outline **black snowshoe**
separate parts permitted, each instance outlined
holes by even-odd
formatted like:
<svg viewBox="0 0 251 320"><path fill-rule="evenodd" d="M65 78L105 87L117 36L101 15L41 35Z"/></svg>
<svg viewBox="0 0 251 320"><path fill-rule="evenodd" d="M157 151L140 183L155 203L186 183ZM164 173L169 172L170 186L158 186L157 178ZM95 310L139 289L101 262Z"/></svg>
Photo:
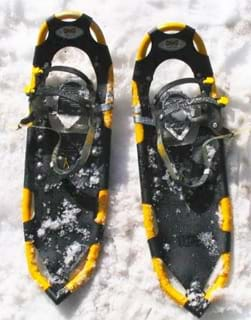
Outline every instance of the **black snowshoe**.
<svg viewBox="0 0 251 320"><path fill-rule="evenodd" d="M191 27L178 23L169 23L155 29L144 37L137 54L132 86L133 94L132 98L140 175L144 223L153 260L153 267L159 279L162 289L180 305L199 317L203 314L214 297L216 290L223 287L227 282L230 268L230 241L232 225L231 209L226 178L223 138L231 136L228 130L222 127L221 108L227 104L227 97L217 98L212 68L203 43L200 37ZM164 86L151 102L149 96L150 86L156 69L164 60L177 59L183 61L192 69L195 78L186 78L174 81ZM193 98L174 88L188 83L198 85L201 94ZM151 49L147 55L147 50L151 43Z"/></svg>
<svg viewBox="0 0 251 320"><path fill-rule="evenodd" d="M26 89L30 104L30 115L21 121L20 125L28 125L23 200L23 217L27 263L31 275L53 300L57 304L87 281L95 267L99 255L107 211L111 128L112 120L113 88L113 75L112 62L103 34L95 22L86 15L74 12L64 12L50 18L41 27L34 57L31 83ZM96 75L97 89L85 74L75 68L52 65L52 59L59 50L66 47L79 48L89 56ZM90 30L96 35L96 40L92 36Z"/></svg>

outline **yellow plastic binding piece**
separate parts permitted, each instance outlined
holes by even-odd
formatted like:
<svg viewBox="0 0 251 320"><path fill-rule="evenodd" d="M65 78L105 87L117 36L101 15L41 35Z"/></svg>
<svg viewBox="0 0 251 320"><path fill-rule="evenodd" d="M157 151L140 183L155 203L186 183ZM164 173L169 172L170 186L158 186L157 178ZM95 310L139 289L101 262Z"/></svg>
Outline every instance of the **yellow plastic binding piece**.
<svg viewBox="0 0 251 320"><path fill-rule="evenodd" d="M180 305L183 306L188 302L188 300L185 295L184 295L175 289L170 282L167 275L162 259L156 257L152 259L153 267L153 268L156 273L160 283L160 285L163 291L175 301Z"/></svg>
<svg viewBox="0 0 251 320"><path fill-rule="evenodd" d="M211 85L215 83L215 81L214 77L207 77L207 78L203 80L204 85L205 84L207 84Z"/></svg>
<svg viewBox="0 0 251 320"><path fill-rule="evenodd" d="M224 96L220 97L218 100L217 98L217 103L222 105L225 106L228 104L229 104L229 98L227 96Z"/></svg>
<svg viewBox="0 0 251 320"><path fill-rule="evenodd" d="M42 72L43 74L43 70L41 68L33 66L32 68L32 72L30 84L29 84L26 86L25 86L24 90L26 94L30 94L35 92L36 87L37 83L37 75L41 74Z"/></svg>

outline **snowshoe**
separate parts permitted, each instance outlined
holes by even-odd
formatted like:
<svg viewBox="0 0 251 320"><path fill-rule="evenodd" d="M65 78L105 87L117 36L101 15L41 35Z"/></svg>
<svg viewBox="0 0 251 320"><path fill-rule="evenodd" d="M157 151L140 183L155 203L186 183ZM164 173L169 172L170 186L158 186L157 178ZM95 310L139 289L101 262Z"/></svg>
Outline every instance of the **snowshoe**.
<svg viewBox="0 0 251 320"><path fill-rule="evenodd" d="M132 85L132 99L140 176L144 224L152 257L153 266L163 291L178 303L198 317L201 317L214 297L216 291L227 283L230 270L230 249L232 222L232 216L226 176L223 138L232 134L222 126L221 110L227 103L227 97L217 97L215 82L209 59L202 38L190 27L180 23L168 23L157 28L145 35L137 53ZM155 70L160 64L169 59L177 59L186 63L192 70L194 77L181 79L168 83L152 99L148 97ZM176 88L191 83L199 88L199 95L192 97Z"/></svg>
<svg viewBox="0 0 251 320"><path fill-rule="evenodd" d="M96 23L89 16L75 12L64 12L51 16L41 27L35 50L31 81L26 90L30 104L30 112L28 117L21 120L20 125L28 125L25 167L25 175L22 206L26 256L29 271L32 277L57 305L88 280L92 273L101 249L101 243L107 213L108 197L108 184L113 95L113 73L111 57L102 32ZM69 66L53 65L52 59L59 50L67 47L78 48L87 54L95 71L97 86L82 72ZM92 36L91 31L95 34L96 40Z"/></svg>

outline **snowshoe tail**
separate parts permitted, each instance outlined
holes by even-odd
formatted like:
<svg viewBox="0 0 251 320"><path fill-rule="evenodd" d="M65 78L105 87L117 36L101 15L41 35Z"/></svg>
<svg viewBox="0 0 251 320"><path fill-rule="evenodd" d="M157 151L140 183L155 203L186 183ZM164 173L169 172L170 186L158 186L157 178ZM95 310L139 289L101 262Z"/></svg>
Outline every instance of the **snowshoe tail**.
<svg viewBox="0 0 251 320"><path fill-rule="evenodd" d="M153 266L163 291L180 305L198 317L201 317L214 297L216 290L225 286L229 278L231 258L230 249L232 223L232 216L226 176L223 139L231 134L222 126L221 109L228 102L226 97L218 98L213 73L204 43L194 29L182 23L168 23L158 27L145 35L137 52L132 84L132 101L139 166L144 224L151 253ZM192 70L194 77L173 81L162 88L151 102L149 92L155 70L164 60L177 59L186 63ZM200 87L200 95L194 98L190 98L182 92L174 90L175 86L193 82Z"/></svg>
<svg viewBox="0 0 251 320"><path fill-rule="evenodd" d="M34 56L31 81L25 90L30 102L30 115L20 123L28 125L24 184L22 206L22 217L24 228L26 257L29 271L31 276L56 304L78 289L89 279L95 267L101 248L101 243L107 214L110 146L113 98L113 71L111 58L101 29L89 16L76 12L64 12L53 16L41 25ZM97 85L95 89L92 82L85 74L74 68L52 65L52 59L59 50L66 47L78 48L87 54L95 71ZM61 72L70 76L64 82L59 78L58 83L48 84L48 77L54 72ZM61 119L66 116L78 118L69 127Z"/></svg>

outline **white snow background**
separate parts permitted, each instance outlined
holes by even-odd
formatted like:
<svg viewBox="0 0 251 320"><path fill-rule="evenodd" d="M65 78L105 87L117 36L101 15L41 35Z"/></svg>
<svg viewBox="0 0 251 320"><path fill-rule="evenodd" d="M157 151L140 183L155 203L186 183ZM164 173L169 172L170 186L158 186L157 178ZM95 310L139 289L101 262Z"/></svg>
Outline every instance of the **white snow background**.
<svg viewBox="0 0 251 320"><path fill-rule="evenodd" d="M206 45L220 90L230 96L231 102L224 112L225 121L230 129L250 126L251 115L251 2L247 0L212 0L208 1L188 0L127 0L123 1L107 0L39 1L17 0L1 0L0 5L0 175L0 320L81 320L190 320L194 317L175 304L162 293L152 267L140 209L140 192L136 150L131 113L131 81L136 51L144 34L158 24L170 21L181 21L194 27L202 37ZM64 9L79 10L93 17L103 30L113 59L115 75L115 99L111 160L110 199L109 217L105 235L103 252L94 276L86 286L70 297L59 306L55 306L30 278L26 266L20 205L23 175L26 129L15 131L18 121L28 113L27 100L22 89L29 81L34 49L40 24L49 16ZM228 288L223 290L221 299L211 306L203 318L205 320L251 320L251 228L250 195L251 186L250 155L251 149L250 134L245 131L239 138L227 143L228 174L234 211L234 258L231 281ZM187 69L179 62L165 64L172 73L158 71L158 85L177 78L187 75ZM73 60L74 65L86 70L79 54L70 52L66 57L61 56L61 61L67 58Z"/></svg>

